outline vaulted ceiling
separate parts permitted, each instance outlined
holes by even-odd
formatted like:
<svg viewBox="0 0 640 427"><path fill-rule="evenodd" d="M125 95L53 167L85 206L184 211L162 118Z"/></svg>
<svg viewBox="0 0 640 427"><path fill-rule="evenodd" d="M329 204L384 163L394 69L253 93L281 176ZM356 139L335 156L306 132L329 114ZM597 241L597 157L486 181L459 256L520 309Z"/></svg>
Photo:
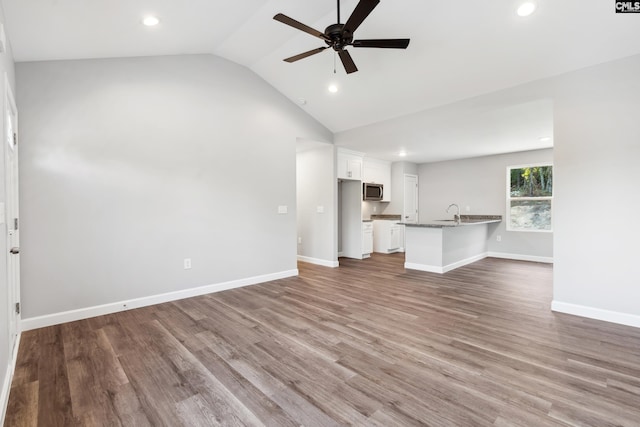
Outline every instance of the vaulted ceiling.
<svg viewBox="0 0 640 427"><path fill-rule="evenodd" d="M412 38L408 50L349 48L360 71L347 76L338 59L334 73L335 54L329 50L292 64L281 59L324 45L322 41L273 20L275 14L281 12L321 31L336 21L336 2L332 0L251 0L231 1L209 0L2 0L6 19L6 29L17 61L212 53L247 66L331 130L337 132L431 108L538 79L640 53L640 14L615 14L613 0L538 0L535 13L525 18L516 15L519 0L463 0L457 1L383 0L356 32L356 38ZM342 0L343 23L357 5L357 0ZM140 20L149 13L157 16L161 23L154 27L144 27ZM338 85L339 93L329 93L326 88L332 83Z"/></svg>

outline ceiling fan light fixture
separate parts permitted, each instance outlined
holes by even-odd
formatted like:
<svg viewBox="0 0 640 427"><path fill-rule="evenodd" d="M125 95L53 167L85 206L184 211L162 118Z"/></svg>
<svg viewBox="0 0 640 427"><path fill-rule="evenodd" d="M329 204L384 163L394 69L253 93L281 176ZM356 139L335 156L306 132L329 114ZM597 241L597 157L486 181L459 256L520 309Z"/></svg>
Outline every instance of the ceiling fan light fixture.
<svg viewBox="0 0 640 427"><path fill-rule="evenodd" d="M528 1L530 2L525 2L520 5L517 10L517 14L522 17L526 17L531 15L536 9L536 4L533 2Z"/></svg>
<svg viewBox="0 0 640 427"><path fill-rule="evenodd" d="M151 16L148 16L144 17L143 22L142 20L143 25L150 27L158 25L160 21L159 20L157 17L149 15Z"/></svg>

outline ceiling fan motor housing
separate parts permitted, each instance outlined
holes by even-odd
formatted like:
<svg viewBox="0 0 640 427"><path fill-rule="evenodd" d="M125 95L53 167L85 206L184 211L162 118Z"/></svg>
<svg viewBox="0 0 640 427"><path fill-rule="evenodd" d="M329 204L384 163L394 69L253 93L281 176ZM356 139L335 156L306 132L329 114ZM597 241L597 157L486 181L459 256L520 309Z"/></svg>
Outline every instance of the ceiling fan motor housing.
<svg viewBox="0 0 640 427"><path fill-rule="evenodd" d="M328 26L325 30L324 34L332 40L330 41L326 40L325 42L332 48L337 51L341 50L348 45L353 41L353 35L347 32L343 32L344 24L339 23Z"/></svg>

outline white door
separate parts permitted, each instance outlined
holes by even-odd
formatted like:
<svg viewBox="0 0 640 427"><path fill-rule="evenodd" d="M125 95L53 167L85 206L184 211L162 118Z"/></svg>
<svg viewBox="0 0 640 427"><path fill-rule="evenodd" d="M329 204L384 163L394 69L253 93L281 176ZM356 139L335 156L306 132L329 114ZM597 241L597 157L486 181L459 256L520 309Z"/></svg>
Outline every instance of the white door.
<svg viewBox="0 0 640 427"><path fill-rule="evenodd" d="M7 234L7 271L9 311L9 348L10 356L13 357L16 350L15 345L17 340L19 316L20 278L18 195L18 116L14 98L5 74L5 121L5 129L4 136L6 197L5 206L5 219Z"/></svg>
<svg viewBox="0 0 640 427"><path fill-rule="evenodd" d="M414 175L404 174L404 198L403 221L407 223L418 223L418 176Z"/></svg>

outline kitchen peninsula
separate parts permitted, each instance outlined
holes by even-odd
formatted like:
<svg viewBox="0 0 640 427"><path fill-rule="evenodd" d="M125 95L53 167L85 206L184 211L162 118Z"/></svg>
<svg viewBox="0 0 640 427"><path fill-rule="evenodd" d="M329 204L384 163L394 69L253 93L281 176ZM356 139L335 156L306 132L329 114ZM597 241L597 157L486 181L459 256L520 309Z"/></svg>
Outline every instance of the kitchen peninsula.
<svg viewBox="0 0 640 427"><path fill-rule="evenodd" d="M405 268L442 274L487 257L487 242L490 224L502 222L502 216L492 215L462 215L459 220L436 220L418 224L405 223Z"/></svg>

